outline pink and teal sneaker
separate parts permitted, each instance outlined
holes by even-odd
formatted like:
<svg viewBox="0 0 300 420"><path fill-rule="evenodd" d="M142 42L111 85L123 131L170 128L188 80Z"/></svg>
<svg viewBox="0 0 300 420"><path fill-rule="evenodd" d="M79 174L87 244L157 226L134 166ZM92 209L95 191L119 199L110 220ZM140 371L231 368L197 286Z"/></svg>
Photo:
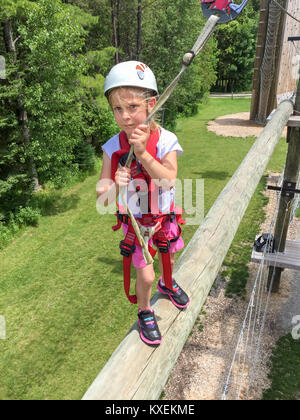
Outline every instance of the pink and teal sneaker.
<svg viewBox="0 0 300 420"><path fill-rule="evenodd" d="M180 287L173 278L172 283L175 290L175 291L168 289L162 281L162 277L160 277L160 278L157 285L157 289L162 293L168 296L172 302L177 308L182 309L186 308L190 303L190 299L186 293Z"/></svg>
<svg viewBox="0 0 300 420"><path fill-rule="evenodd" d="M138 319L140 331L140 336L142 340L147 344L152 345L158 345L161 343L162 339L155 316L154 311L151 309L143 311L139 310L138 313Z"/></svg>

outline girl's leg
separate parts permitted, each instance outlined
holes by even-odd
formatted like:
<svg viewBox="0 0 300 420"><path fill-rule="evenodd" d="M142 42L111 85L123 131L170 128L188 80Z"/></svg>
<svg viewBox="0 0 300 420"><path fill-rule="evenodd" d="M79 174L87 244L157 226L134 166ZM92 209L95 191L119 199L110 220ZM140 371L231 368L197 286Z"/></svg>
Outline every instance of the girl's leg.
<svg viewBox="0 0 300 420"><path fill-rule="evenodd" d="M174 305L178 308L182 309L186 308L189 304L190 300L188 296L180 286L176 283L174 279L173 278L172 284L173 290L170 290L170 288L167 288L165 284L165 280L163 276L163 267L161 254L159 252L159 264L161 275L162 275L163 283L160 280L157 285L157 289L162 293L168 296ZM174 261L175 259L174 253L169 254L171 258L171 262L172 272L173 272Z"/></svg>
<svg viewBox="0 0 300 420"><path fill-rule="evenodd" d="M137 277L136 282L136 293L139 305L141 310L144 311L150 308L150 301L152 289L152 285L155 278L155 274L153 268L153 264L146 266L142 268L136 268L136 273Z"/></svg>
<svg viewBox="0 0 300 420"><path fill-rule="evenodd" d="M158 250L159 264L159 268L161 275L163 279L164 282L163 274L163 270L162 257L160 252ZM173 269L175 260L175 255L174 253L170 253L171 265L172 271L173 273Z"/></svg>
<svg viewBox="0 0 300 420"><path fill-rule="evenodd" d="M141 340L150 345L158 345L161 343L162 339L154 312L151 308L150 301L152 286L155 276L153 268L153 265L149 265L143 268L136 268L137 277L136 286L136 293L140 309L138 313L138 320Z"/></svg>

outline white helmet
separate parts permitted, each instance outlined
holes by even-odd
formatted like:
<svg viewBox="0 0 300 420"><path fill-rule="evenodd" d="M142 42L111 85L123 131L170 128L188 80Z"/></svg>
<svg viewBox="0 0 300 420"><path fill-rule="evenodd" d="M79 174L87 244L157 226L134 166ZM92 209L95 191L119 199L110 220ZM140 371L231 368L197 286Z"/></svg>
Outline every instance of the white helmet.
<svg viewBox="0 0 300 420"><path fill-rule="evenodd" d="M127 61L118 64L113 67L110 71L105 80L104 91L106 97L110 89L120 87L124 87L126 86L143 88L148 89L155 92L155 94L158 94L157 83L154 75L150 68L146 65L140 62L136 61Z"/></svg>

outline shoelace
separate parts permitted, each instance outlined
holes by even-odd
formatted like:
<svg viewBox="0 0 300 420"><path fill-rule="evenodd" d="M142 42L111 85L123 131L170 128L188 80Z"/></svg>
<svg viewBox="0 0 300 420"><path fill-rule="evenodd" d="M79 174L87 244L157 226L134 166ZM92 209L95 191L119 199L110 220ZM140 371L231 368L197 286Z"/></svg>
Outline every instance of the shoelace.
<svg viewBox="0 0 300 420"><path fill-rule="evenodd" d="M182 291L181 292L181 288L177 285L175 281L173 279L173 288L178 290L175 290L176 294L180 295ZM161 286L166 287L166 286L164 283L163 285L160 279L161 285Z"/></svg>
<svg viewBox="0 0 300 420"><path fill-rule="evenodd" d="M148 317L144 319L145 323L146 324L148 328L154 328L155 326L155 322L153 316L149 316L151 317Z"/></svg>
<svg viewBox="0 0 300 420"><path fill-rule="evenodd" d="M176 292L176 294L180 295L182 291L181 291L180 287L176 284L173 284L173 288L176 289L177 289Z"/></svg>

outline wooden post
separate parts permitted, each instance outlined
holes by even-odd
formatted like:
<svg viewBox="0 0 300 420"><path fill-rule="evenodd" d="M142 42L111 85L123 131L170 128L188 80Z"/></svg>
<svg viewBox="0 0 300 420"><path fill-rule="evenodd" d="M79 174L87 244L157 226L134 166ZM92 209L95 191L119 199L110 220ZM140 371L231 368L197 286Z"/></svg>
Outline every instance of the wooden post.
<svg viewBox="0 0 300 420"><path fill-rule="evenodd" d="M276 98L282 52L284 31L286 19L286 15L282 11L275 3L270 3L269 0L261 0L258 36L254 69L251 107L250 114L250 119L255 120L265 126L267 117L276 106ZM286 8L289 0L278 0L283 7Z"/></svg>
<svg viewBox="0 0 300 420"><path fill-rule="evenodd" d="M268 116L277 105L277 98L279 79L281 68L281 63L283 54L284 44L284 37L286 25L286 21L287 17L286 13L281 13L278 32L276 48L274 67L275 69L269 97L267 112ZM280 3L286 10L288 7L289 0L285 0Z"/></svg>
<svg viewBox="0 0 300 420"><path fill-rule="evenodd" d="M250 113L250 119L255 120L258 110L259 97L260 83L260 71L263 57L264 53L265 45L267 31L268 15L268 6L269 0L261 0L260 5L260 12L257 41L256 52L254 67L253 81L252 92L252 97Z"/></svg>
<svg viewBox="0 0 300 420"><path fill-rule="evenodd" d="M289 127L289 142L283 181L289 183L297 183L299 175L300 163L300 127ZM290 216L292 208L293 196L287 195L283 193L280 198L279 208L274 233L275 251L284 252L289 224ZM284 268L274 267L270 267L268 279L268 290L273 282L271 292L275 293L279 291L281 274ZM300 112L300 82L298 86L295 107L295 111Z"/></svg>
<svg viewBox="0 0 300 420"><path fill-rule="evenodd" d="M278 36L282 12L280 8L273 2L269 4L269 12L267 34L263 59L262 62L260 74L260 91L258 112L256 119L258 123L265 125L270 111L269 105L270 103L270 98L273 94L272 89L272 83L275 75L276 51L278 40Z"/></svg>
<svg viewBox="0 0 300 420"><path fill-rule="evenodd" d="M175 265L174 276L176 280L187 292L191 298L191 303L185 311L180 311L166 298L159 294L155 295L151 303L156 315L163 338L161 345L155 349L146 345L140 339L136 322L118 347L93 383L84 395L83 400L129 400L133 399L148 400L159 398L174 365L191 331L214 282L244 214L277 144L283 130L293 110L293 105L291 101L284 101L280 105L271 120L260 135L235 173L223 190L189 243Z"/></svg>

